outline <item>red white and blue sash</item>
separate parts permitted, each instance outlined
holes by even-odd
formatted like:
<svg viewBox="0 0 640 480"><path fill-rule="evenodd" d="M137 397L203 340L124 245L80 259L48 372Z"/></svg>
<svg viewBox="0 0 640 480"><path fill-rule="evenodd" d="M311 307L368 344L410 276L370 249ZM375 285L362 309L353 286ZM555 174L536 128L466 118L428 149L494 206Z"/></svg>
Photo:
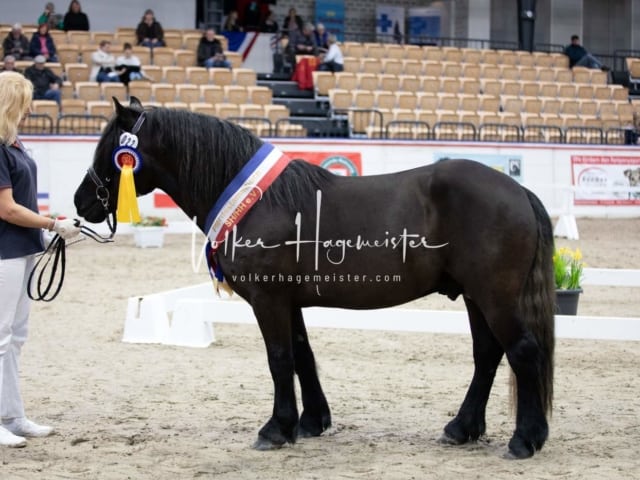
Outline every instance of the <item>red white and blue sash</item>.
<svg viewBox="0 0 640 480"><path fill-rule="evenodd" d="M265 142L224 190L209 213L205 223L205 231L208 239L206 255L210 272L219 282L223 280L221 271L215 264L213 256L233 229L255 204L278 176L287 166L291 159L273 145Z"/></svg>

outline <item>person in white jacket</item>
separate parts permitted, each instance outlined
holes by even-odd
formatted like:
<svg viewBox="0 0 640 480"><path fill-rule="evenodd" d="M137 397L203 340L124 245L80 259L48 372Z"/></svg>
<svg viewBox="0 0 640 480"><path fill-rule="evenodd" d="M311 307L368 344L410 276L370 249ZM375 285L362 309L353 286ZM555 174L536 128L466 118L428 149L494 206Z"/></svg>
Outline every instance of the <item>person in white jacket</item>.
<svg viewBox="0 0 640 480"><path fill-rule="evenodd" d="M322 63L318 66L318 70L322 71L341 72L344 70L344 62L343 55L337 43L337 37L331 33L328 37L329 50L328 50L322 59Z"/></svg>
<svg viewBox="0 0 640 480"><path fill-rule="evenodd" d="M124 72L118 72L116 69L116 59L111 53L111 43L107 40L100 41L99 48L91 54L92 69L90 75L90 80L100 82L119 82L120 80L119 75Z"/></svg>
<svg viewBox="0 0 640 480"><path fill-rule="evenodd" d="M154 80L145 75L142 69L141 61L138 56L134 55L132 52L132 45L129 43L124 43L122 55L118 56L116 60L116 69L120 74L120 81L126 85L128 85L130 81L146 79L152 81Z"/></svg>

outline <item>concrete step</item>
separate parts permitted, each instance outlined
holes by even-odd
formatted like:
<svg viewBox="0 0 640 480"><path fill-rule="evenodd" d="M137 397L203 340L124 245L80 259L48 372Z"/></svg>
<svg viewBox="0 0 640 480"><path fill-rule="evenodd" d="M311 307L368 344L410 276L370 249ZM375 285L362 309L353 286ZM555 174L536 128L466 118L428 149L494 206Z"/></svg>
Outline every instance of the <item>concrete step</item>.
<svg viewBox="0 0 640 480"><path fill-rule="evenodd" d="M275 98L274 97L273 103L287 106L292 116L327 117L330 107L329 102L321 100L307 99Z"/></svg>
<svg viewBox="0 0 640 480"><path fill-rule="evenodd" d="M259 80L256 84L271 88L274 98L282 97L289 98L305 98L310 99L314 98L314 94L312 90L303 90L299 89L296 82L291 81L269 80Z"/></svg>

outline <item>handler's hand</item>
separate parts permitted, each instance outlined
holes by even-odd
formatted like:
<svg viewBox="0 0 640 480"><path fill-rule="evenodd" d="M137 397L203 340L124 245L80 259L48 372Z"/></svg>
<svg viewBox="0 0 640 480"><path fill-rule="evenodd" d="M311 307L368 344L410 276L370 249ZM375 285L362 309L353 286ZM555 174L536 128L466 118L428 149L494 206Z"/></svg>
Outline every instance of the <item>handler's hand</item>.
<svg viewBox="0 0 640 480"><path fill-rule="evenodd" d="M75 219L56 219L52 228L52 230L56 232L61 237L66 240L72 239L73 238L80 234L81 230L80 227L81 225L79 221Z"/></svg>

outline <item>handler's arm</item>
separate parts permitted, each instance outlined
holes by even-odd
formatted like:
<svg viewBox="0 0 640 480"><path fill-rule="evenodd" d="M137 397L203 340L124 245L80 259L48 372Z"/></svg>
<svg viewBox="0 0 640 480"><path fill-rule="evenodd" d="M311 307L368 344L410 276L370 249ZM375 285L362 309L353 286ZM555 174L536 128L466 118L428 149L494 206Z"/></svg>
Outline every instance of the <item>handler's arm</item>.
<svg viewBox="0 0 640 480"><path fill-rule="evenodd" d="M0 187L0 218L5 221L19 226L31 228L41 228L50 230L54 228L55 220L38 214L23 206L15 202L13 195L13 189L9 187L4 188Z"/></svg>

